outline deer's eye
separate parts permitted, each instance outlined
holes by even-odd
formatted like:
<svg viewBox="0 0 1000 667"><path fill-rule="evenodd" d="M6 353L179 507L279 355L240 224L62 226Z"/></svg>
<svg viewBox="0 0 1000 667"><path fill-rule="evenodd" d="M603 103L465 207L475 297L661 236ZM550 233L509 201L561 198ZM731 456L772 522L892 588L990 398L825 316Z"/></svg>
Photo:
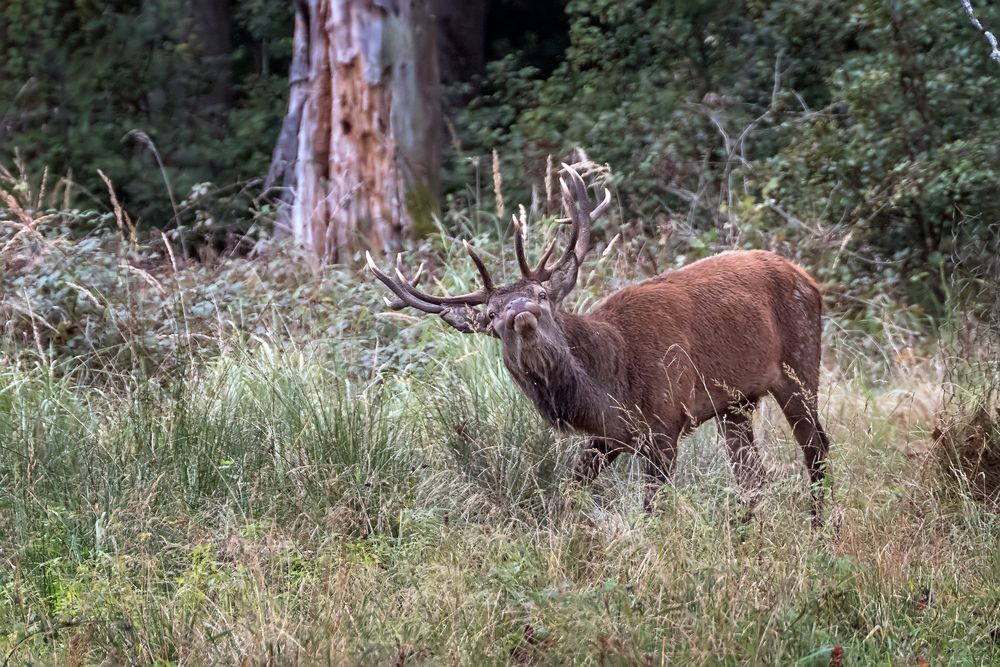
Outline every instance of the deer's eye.
<svg viewBox="0 0 1000 667"><path fill-rule="evenodd" d="M539 300L546 300L547 298L547 293L543 290L539 292L538 297Z"/></svg>
<svg viewBox="0 0 1000 667"><path fill-rule="evenodd" d="M494 320L496 317L496 312L492 311L488 312L488 317L490 320Z"/></svg>

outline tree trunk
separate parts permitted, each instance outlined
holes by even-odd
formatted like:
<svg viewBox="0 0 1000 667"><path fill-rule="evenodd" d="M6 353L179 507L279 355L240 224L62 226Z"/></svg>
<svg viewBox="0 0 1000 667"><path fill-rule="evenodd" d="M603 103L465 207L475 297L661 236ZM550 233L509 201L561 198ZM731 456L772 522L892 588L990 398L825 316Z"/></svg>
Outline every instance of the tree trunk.
<svg viewBox="0 0 1000 667"><path fill-rule="evenodd" d="M232 94L232 58L233 48L231 34L232 12L228 0L190 0L188 11L192 21L193 34L195 38L194 51L203 67L205 76L209 78L210 86L200 103L214 115L221 116L229 110Z"/></svg>
<svg viewBox="0 0 1000 667"><path fill-rule="evenodd" d="M441 68L441 76L443 83L447 85L470 81L474 76L482 73L485 65L486 42L485 38L486 0L432 0L432 4Z"/></svg>
<svg viewBox="0 0 1000 667"><path fill-rule="evenodd" d="M298 0L289 107L267 179L268 187L281 181L285 189L279 227L323 261L347 261L353 251L366 246L388 252L397 247L403 235L429 231L437 206L440 153L440 89L434 33L426 0Z"/></svg>

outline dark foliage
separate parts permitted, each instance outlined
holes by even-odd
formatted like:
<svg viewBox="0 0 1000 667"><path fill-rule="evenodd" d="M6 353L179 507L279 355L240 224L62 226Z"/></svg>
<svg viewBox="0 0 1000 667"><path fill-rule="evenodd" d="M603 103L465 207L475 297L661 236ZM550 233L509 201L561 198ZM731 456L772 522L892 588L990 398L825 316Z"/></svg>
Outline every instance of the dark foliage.
<svg viewBox="0 0 1000 667"><path fill-rule="evenodd" d="M822 277L846 285L866 275L872 293L889 285L896 294L933 310L941 306L943 285L959 236L974 244L998 218L997 85L999 70L958 4L941 0L822 2L680 0L673 2L578 0L567 5L571 40L564 59L549 75L532 66L531 56L518 51L491 63L479 97L459 116L465 152L483 154L497 146L504 157L505 184L540 182L548 154L564 155L578 145L614 169L624 218L639 225L642 242L665 245L673 236L674 250L702 253L733 244L776 244L842 246L842 259ZM980 16L988 26L1000 22L995 7L985 6ZM529 196L508 187L512 200Z"/></svg>
<svg viewBox="0 0 1000 667"><path fill-rule="evenodd" d="M198 183L202 194L262 175L266 168L283 112L291 47L291 4L250 0L233 3L222 25L208 24L203 7L218 3L192 3L182 0L71 2L64 0L10 0L0 11L0 159L9 165L16 150L37 174L44 167L75 182L85 198L97 197L103 188L95 170L102 169L122 191L124 203L141 222L163 227L176 216L171 198L179 205ZM246 200L229 201L238 188L226 190L213 213L220 223L246 218ZM166 167L162 175L151 145L132 130L149 136ZM193 223L193 210L180 209L181 222Z"/></svg>
<svg viewBox="0 0 1000 667"><path fill-rule="evenodd" d="M818 275L821 281L847 286L852 295L871 296L889 286L896 296L934 312L947 300L943 284L962 238L973 248L998 217L998 67L959 4L950 0L859 0L849 3L779 0L574 0L568 3L485 0L481 35L467 37L486 70L450 91L451 159L444 175L451 211L493 199L466 187L484 183L488 152L498 149L509 201L528 201L530 184L540 184L548 155L565 157L577 145L615 172L616 209L654 262L683 253L702 255L730 245L766 246L799 254L813 245L838 252ZM99 167L110 176L139 225L182 226L219 247L249 226L253 180L264 173L285 108L292 27L292 3L262 0L224 2L11 0L0 11L0 161L9 165L17 150L32 172L71 177L79 200L100 198ZM986 27L1000 25L995 4L977 8Z"/></svg>

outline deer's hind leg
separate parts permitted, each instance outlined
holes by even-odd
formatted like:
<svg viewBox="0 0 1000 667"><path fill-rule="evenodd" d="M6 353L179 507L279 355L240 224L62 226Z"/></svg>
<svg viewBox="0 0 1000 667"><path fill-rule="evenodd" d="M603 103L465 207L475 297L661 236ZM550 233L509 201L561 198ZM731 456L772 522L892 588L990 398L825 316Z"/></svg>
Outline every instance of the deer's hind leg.
<svg viewBox="0 0 1000 667"><path fill-rule="evenodd" d="M813 500L812 512L814 524L821 524L821 512L825 492L823 485L827 471L827 459L830 446L830 441L819 420L815 387L805 387L793 378L789 378L779 390L772 392L791 427L804 456L804 461L808 472Z"/></svg>
<svg viewBox="0 0 1000 667"><path fill-rule="evenodd" d="M757 400L747 400L737 401L728 406L725 412L717 417L719 429L725 441L734 476L741 491L745 505L751 512L756 503L758 492L765 480L765 469L757 446L754 440L753 419L757 406Z"/></svg>

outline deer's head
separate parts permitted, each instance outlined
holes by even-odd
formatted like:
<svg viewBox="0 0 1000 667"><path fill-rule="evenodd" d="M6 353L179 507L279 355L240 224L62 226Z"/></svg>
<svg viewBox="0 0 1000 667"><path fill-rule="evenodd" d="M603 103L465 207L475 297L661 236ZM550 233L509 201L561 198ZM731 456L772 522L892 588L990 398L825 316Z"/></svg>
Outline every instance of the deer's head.
<svg viewBox="0 0 1000 667"><path fill-rule="evenodd" d="M514 216L515 238L515 251L521 274L518 280L508 285L496 286L482 259L467 242L465 248L482 278L482 287L474 292L457 296L434 296L420 291L397 269L395 279L378 270L369 254L367 258L371 270L398 298L389 306L395 309L411 307L421 311L440 315L445 322L464 333L485 333L501 339L505 356L521 357L526 353L558 346L564 342L557 318L559 305L575 286L579 268L589 248L591 225L610 203L611 195L606 189L602 201L592 209L584 180L571 166L563 165L573 185L560 178L563 202L571 225L570 237L565 251L557 261L550 263L555 247L555 238L548 243L536 265L532 268L527 261L522 234L522 222Z"/></svg>

